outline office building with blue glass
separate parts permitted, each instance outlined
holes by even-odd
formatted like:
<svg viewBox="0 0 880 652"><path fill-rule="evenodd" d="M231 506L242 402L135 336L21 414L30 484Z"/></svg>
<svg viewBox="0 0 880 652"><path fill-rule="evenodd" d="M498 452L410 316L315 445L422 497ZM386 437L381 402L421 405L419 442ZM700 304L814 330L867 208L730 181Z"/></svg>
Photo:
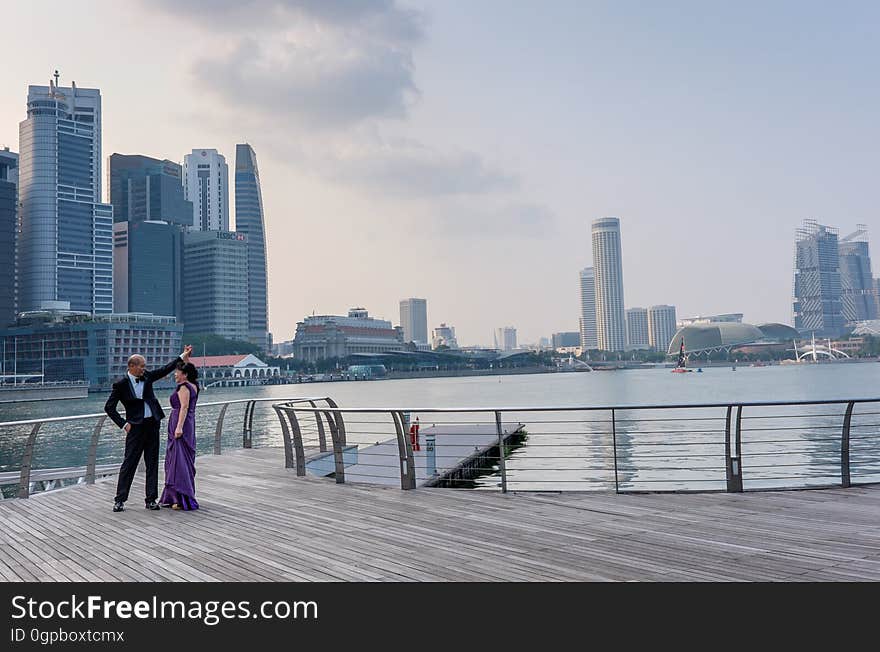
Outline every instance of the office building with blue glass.
<svg viewBox="0 0 880 652"><path fill-rule="evenodd" d="M267 270L265 226L259 174L255 152L249 144L238 144L236 148L235 171L235 215L236 231L245 235L247 240L248 288L248 340L264 349L269 351L268 338Z"/></svg>
<svg viewBox="0 0 880 652"><path fill-rule="evenodd" d="M19 194L20 237L18 243L19 311L28 311L64 305L75 311L83 311L93 315L108 314L113 311L113 213L111 205L101 203L101 97L100 90L59 86L57 73L48 86L29 86L26 120L20 123Z"/></svg>
<svg viewBox="0 0 880 652"><path fill-rule="evenodd" d="M139 155L112 154L110 158L110 196L114 212L114 313L145 313L182 318L183 246L183 230L193 224L193 204L184 199L181 166L168 160L161 160Z"/></svg>
<svg viewBox="0 0 880 652"><path fill-rule="evenodd" d="M17 305L17 206L17 181L18 155L7 148L0 150L0 327L13 323L16 317Z"/></svg>

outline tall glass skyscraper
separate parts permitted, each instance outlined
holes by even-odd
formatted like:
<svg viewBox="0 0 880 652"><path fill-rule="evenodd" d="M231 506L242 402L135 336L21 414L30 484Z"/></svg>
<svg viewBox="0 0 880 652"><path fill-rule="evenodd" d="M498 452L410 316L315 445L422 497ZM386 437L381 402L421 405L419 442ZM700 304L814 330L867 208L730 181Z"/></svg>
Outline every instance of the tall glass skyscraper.
<svg viewBox="0 0 880 652"><path fill-rule="evenodd" d="M594 349L598 348L596 324L595 279L594 268L588 267L580 271L580 283L581 315L579 320L580 342L582 349Z"/></svg>
<svg viewBox="0 0 880 652"><path fill-rule="evenodd" d="M230 226L228 190L228 167L224 156L215 149L195 149L184 157L184 177L183 182L185 199L193 203L193 230L229 231Z"/></svg>
<svg viewBox="0 0 880 652"><path fill-rule="evenodd" d="M114 210L114 222L162 221L183 226L193 226L193 204L184 197L182 166L169 160L162 160L140 155L126 155L115 153L109 159L109 173L110 200Z"/></svg>
<svg viewBox="0 0 880 652"><path fill-rule="evenodd" d="M839 258L843 317L846 324L851 325L861 321L878 319L867 236L867 228L863 225L859 225L854 233L841 239L839 243Z"/></svg>
<svg viewBox="0 0 880 652"><path fill-rule="evenodd" d="M19 310L24 311L55 307L88 312L93 314L112 313L113 307L112 206L101 203L101 96L99 90L59 86L57 73L48 86L29 86L27 119L20 123L19 193L21 236L19 243Z"/></svg>
<svg viewBox="0 0 880 652"><path fill-rule="evenodd" d="M249 144L237 144L236 149L235 172L235 215L236 231L247 236L248 323L248 341L269 351L268 334L267 258L265 232L265 224L259 174L255 152Z"/></svg>
<svg viewBox="0 0 880 652"><path fill-rule="evenodd" d="M0 328L11 324L15 321L17 308L17 201L18 155L6 148L0 151Z"/></svg>
<svg viewBox="0 0 880 652"><path fill-rule="evenodd" d="M623 351L626 346L626 322L624 308L624 297L620 226L619 219L615 217L606 217L595 220L592 224L592 247L595 282L596 318L598 349L608 351Z"/></svg>
<svg viewBox="0 0 880 652"><path fill-rule="evenodd" d="M173 162L139 155L114 154L110 156L109 175L110 198L114 211L114 311L121 313L134 312L182 318L182 283L185 277L182 267L183 229L193 223L192 203L184 199L181 166Z"/></svg>
<svg viewBox="0 0 880 652"><path fill-rule="evenodd" d="M805 335L813 333L821 337L839 337L844 329L838 235L838 230L808 219L796 230L796 243L793 310L795 328Z"/></svg>

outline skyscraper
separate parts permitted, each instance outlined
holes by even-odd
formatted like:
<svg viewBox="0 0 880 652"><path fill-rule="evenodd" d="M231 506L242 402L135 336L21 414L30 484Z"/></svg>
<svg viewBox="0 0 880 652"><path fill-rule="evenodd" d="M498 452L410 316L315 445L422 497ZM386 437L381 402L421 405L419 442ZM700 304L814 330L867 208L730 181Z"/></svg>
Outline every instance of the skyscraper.
<svg viewBox="0 0 880 652"><path fill-rule="evenodd" d="M245 234L223 231L194 231L184 234L184 256L186 271L183 287L183 311L186 334L212 334L235 340L247 340L248 335L247 240Z"/></svg>
<svg viewBox="0 0 880 652"><path fill-rule="evenodd" d="M676 311L674 306L668 305L656 305L650 307L647 312L648 320L649 344L655 350L665 353L677 330L676 323Z"/></svg>
<svg viewBox="0 0 880 652"><path fill-rule="evenodd" d="M184 157L184 191L185 199L193 203L193 230L229 231L228 168L224 157L215 149L195 149Z"/></svg>
<svg viewBox="0 0 880 652"><path fill-rule="evenodd" d="M17 231L17 205L18 155L6 148L0 151L0 328L11 324L15 321L17 308L17 257L16 253L18 236Z"/></svg>
<svg viewBox="0 0 880 652"><path fill-rule="evenodd" d="M140 155L127 155L115 153L109 157L109 177L110 201L114 210L114 222L162 221L183 226L193 226L193 204L185 199L184 194L182 166L169 160L162 160Z"/></svg>
<svg viewBox="0 0 880 652"><path fill-rule="evenodd" d="M183 282L190 283L197 273L195 269L183 268L183 228L175 224L149 220L149 221L114 222L114 313L147 313L155 315L176 317L179 323L183 323L182 298Z"/></svg>
<svg viewBox="0 0 880 652"><path fill-rule="evenodd" d="M592 246L595 281L596 319L598 349L608 351L624 351L626 343L626 325L624 309L624 297L620 226L619 219L615 217L606 217L595 220L592 224Z"/></svg>
<svg viewBox="0 0 880 652"><path fill-rule="evenodd" d="M249 144L238 144L236 148L235 171L235 215L236 231L246 235L248 246L248 289L249 341L268 351L267 260L264 217L259 174L255 152Z"/></svg>
<svg viewBox="0 0 880 652"><path fill-rule="evenodd" d="M814 333L821 337L838 337L843 331L844 324L839 259L838 232L836 228L818 224L815 220L808 219L796 230L796 242L793 307L795 328L804 334Z"/></svg>
<svg viewBox="0 0 880 652"><path fill-rule="evenodd" d="M628 347L636 349L645 349L649 347L649 333L648 312L645 308L635 307L626 310L627 336Z"/></svg>
<svg viewBox="0 0 880 652"><path fill-rule="evenodd" d="M845 323L849 326L861 321L877 319L877 314L866 225L857 225L857 231L839 240L839 252L842 310Z"/></svg>
<svg viewBox="0 0 880 652"><path fill-rule="evenodd" d="M502 327L495 330L495 348L504 351L510 351L517 348L517 335L516 328L512 327Z"/></svg>
<svg viewBox="0 0 880 652"><path fill-rule="evenodd" d="M598 349L598 342L596 328L595 276L593 267L588 267L580 271L580 283L581 315L579 319L580 341L582 349Z"/></svg>
<svg viewBox="0 0 880 652"><path fill-rule="evenodd" d="M134 312L176 317L182 322L182 284L184 276L182 267L183 229L192 225L193 215L192 203L184 199L181 166L173 162L139 155L124 155L115 153L109 157L109 179L110 197L114 212L114 311L118 313Z"/></svg>
<svg viewBox="0 0 880 652"><path fill-rule="evenodd" d="M111 313L113 309L112 206L101 203L101 97L100 90L58 86L58 72L48 86L29 86L27 119L20 123L19 200L20 207L19 274L19 310L26 311L49 307L63 307L94 314Z"/></svg>
<svg viewBox="0 0 880 652"><path fill-rule="evenodd" d="M400 301L400 323L404 332L404 341L408 342L412 341L418 344L425 344L429 343L428 339L426 299L417 298L409 298Z"/></svg>

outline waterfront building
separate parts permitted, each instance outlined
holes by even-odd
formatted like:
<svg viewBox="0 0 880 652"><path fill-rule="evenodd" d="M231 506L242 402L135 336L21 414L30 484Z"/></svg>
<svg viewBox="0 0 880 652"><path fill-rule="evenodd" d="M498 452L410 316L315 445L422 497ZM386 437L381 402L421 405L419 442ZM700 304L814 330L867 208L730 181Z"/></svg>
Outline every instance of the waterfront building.
<svg viewBox="0 0 880 652"><path fill-rule="evenodd" d="M598 349L608 351L624 351L626 344L626 322L625 317L620 225L619 219L615 217L603 217L592 222L592 247L595 284L596 320Z"/></svg>
<svg viewBox="0 0 880 652"><path fill-rule="evenodd" d="M645 349L649 348L649 331L648 310L640 307L626 309L627 337L628 348L633 349Z"/></svg>
<svg viewBox="0 0 880 652"><path fill-rule="evenodd" d="M445 346L451 349L459 349L455 333L455 328L444 323L441 323L438 327L433 330L432 344L432 348L436 349L440 346Z"/></svg>
<svg viewBox="0 0 880 652"><path fill-rule="evenodd" d="M17 309L17 264L18 216L17 205L18 155L5 148L0 151L0 327L7 326L15 321Z"/></svg>
<svg viewBox="0 0 880 652"><path fill-rule="evenodd" d="M552 334L549 344L554 349L576 347L580 346L580 332L559 332ZM539 341L539 347L544 343ZM546 338L540 338L546 342Z"/></svg>
<svg viewBox="0 0 880 652"><path fill-rule="evenodd" d="M850 326L859 322L878 318L874 280L872 274L867 229L864 225L858 225L855 232L841 239L839 243L839 256L842 310L845 324Z"/></svg>
<svg viewBox="0 0 880 652"><path fill-rule="evenodd" d="M184 234L184 258L186 269L182 290L183 302L183 319L187 334L212 334L235 340L247 341L249 332L248 308L247 239L243 233L222 231L192 231Z"/></svg>
<svg viewBox="0 0 880 652"><path fill-rule="evenodd" d="M580 342L581 348L585 350L598 348L596 324L595 280L594 267L588 267L580 271L580 292L581 314L579 320Z"/></svg>
<svg viewBox="0 0 880 652"><path fill-rule="evenodd" d="M84 311L94 315L113 313L113 297L112 206L101 203L101 95L98 89L59 86L57 73L48 86L28 86L27 119L20 123L19 194L20 237L18 242L19 310L30 311L58 305L60 301L74 311Z"/></svg>
<svg viewBox="0 0 880 652"><path fill-rule="evenodd" d="M668 305L656 305L650 307L647 312L649 343L650 347L657 351L665 352L667 349L677 330L676 323L676 311L674 306Z"/></svg>
<svg viewBox="0 0 880 652"><path fill-rule="evenodd" d="M714 315L689 317L683 318L677 320L677 325L679 328L685 326L694 324L722 322L733 323L742 323L743 319L743 313L727 313Z"/></svg>
<svg viewBox="0 0 880 652"><path fill-rule="evenodd" d="M236 148L235 171L235 216L236 232L244 234L247 238L248 300L248 341L259 346L263 350L270 350L268 342L268 302L266 232L259 173L255 152L249 144L237 144Z"/></svg>
<svg viewBox="0 0 880 652"><path fill-rule="evenodd" d="M134 314L113 314L93 316L89 313L64 310L42 310L22 313L14 326L0 329L0 349L3 353L3 368L18 373L44 374L44 381L89 381L91 389L110 387L111 383L125 373L128 358L137 352L146 358L147 368L155 368L163 365L180 353L183 328L174 317ZM174 379L170 377L163 384L172 387Z"/></svg>
<svg viewBox="0 0 880 652"><path fill-rule="evenodd" d="M115 153L109 157L109 175L110 201L113 207L114 223L123 222L162 221L185 227L193 226L193 204L185 199L182 166L169 160L161 160L141 155L127 155Z"/></svg>
<svg viewBox="0 0 880 652"><path fill-rule="evenodd" d="M134 312L177 317L182 323L183 283L198 275L198 270L189 267L184 271L183 260L183 244L184 232L182 227L172 223L148 220L148 221L117 222L113 224L114 239L114 312L120 313Z"/></svg>
<svg viewBox="0 0 880 652"><path fill-rule="evenodd" d="M404 337L402 328L394 328L390 321L370 317L364 308L351 308L346 316L327 315L306 317L303 321L297 323L296 333L293 342L293 354L295 359L311 362L327 358L344 358L356 353L371 353L378 354L404 350Z"/></svg>
<svg viewBox="0 0 880 652"><path fill-rule="evenodd" d="M193 204L193 217L192 230L201 231L229 231L230 227L228 189L228 167L224 156L215 149L193 149L190 154L185 155L184 160L183 182L185 199Z"/></svg>
<svg viewBox="0 0 880 652"><path fill-rule="evenodd" d="M516 328L509 326L505 327L497 328L495 332L495 341L494 343L495 349L503 351L511 351L517 348L517 339Z"/></svg>
<svg viewBox="0 0 880 652"><path fill-rule="evenodd" d="M216 386L231 387L267 384L270 380L280 377L280 368L276 366L271 366L253 354L240 354L217 356L191 357L190 361L198 369L201 383L203 387Z"/></svg>
<svg viewBox="0 0 880 652"><path fill-rule="evenodd" d="M794 315L794 327L803 334L815 333L818 337L836 337L843 332L844 326L839 254L838 230L808 219L796 231L796 244L793 309Z"/></svg>
<svg viewBox="0 0 880 652"><path fill-rule="evenodd" d="M411 341L419 344L428 344L427 315L427 305L425 299L413 298L409 298L400 301L400 324L403 329L405 342Z"/></svg>

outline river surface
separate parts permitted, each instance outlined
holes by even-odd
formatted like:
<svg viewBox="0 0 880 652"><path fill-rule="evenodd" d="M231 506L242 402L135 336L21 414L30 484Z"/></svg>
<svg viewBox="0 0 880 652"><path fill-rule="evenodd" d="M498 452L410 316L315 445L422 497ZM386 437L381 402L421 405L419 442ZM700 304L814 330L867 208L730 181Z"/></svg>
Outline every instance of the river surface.
<svg viewBox="0 0 880 652"><path fill-rule="evenodd" d="M850 363L705 368L702 373L673 374L667 369L632 370L481 377L433 378L312 383L244 388L213 388L203 391L200 404L250 398L332 397L341 407L386 407L411 411L424 426L458 423L494 423L494 413L419 414L419 408L496 408L661 405L880 398L880 363ZM535 412L507 409L502 412L502 421L523 423L528 434L525 444L511 453L506 464L509 490L612 490L725 489L725 407L683 410L615 410L613 425L611 410ZM742 468L745 488L822 485L840 482L841 438L846 405L743 408L742 417ZM96 418L42 426L36 443L33 469L84 465ZM850 423L852 482L880 481L880 403L856 404ZM105 395L92 395L87 399L0 405L0 422L102 412ZM389 415L345 415L348 443L368 444L395 436ZM0 471L18 471L30 426L0 427ZM258 403L254 423L254 446L281 445L281 431L270 402ZM102 429L98 447L98 463L117 463L121 458L124 439L109 420ZM198 413L199 453L211 453L219 406L203 406ZM222 433L223 448L240 447L244 405L232 405L227 412ZM499 483L498 465L491 465L470 487L496 490ZM303 421L304 436L315 439L318 430L306 414ZM165 406L170 389L156 390Z"/></svg>

